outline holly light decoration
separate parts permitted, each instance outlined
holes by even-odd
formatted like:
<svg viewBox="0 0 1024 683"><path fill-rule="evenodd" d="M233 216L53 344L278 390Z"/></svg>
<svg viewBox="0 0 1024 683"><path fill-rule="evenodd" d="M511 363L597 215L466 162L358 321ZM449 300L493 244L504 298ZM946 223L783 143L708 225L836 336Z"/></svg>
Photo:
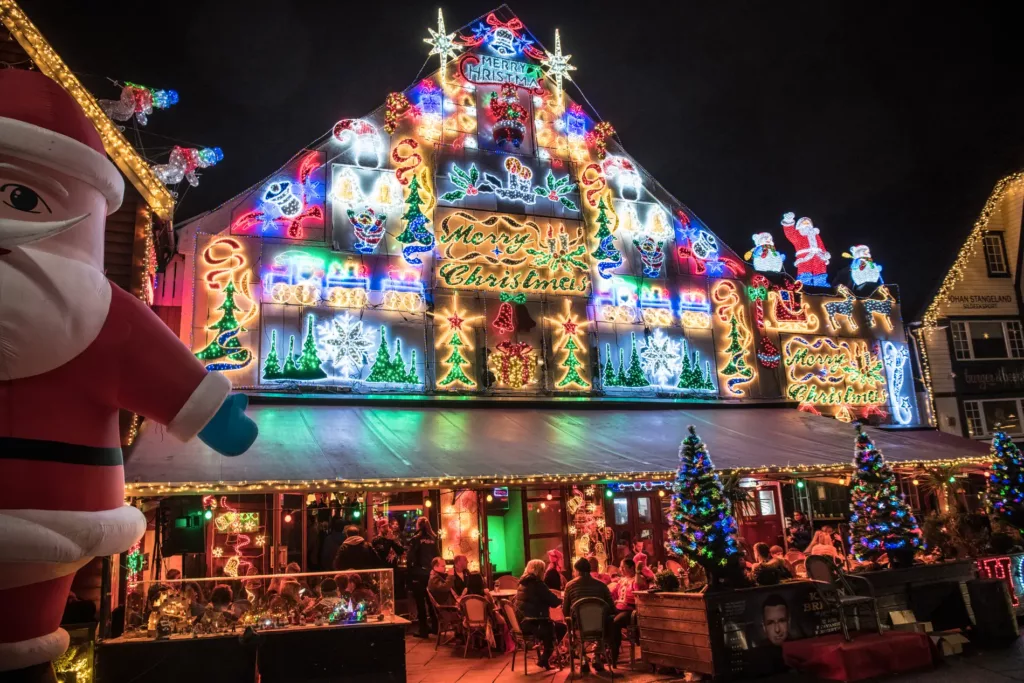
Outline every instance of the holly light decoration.
<svg viewBox="0 0 1024 683"><path fill-rule="evenodd" d="M692 564L699 564L716 585L726 572L730 559L738 556L739 551L735 537L737 525L732 513L732 506L725 494L706 447L691 424L679 450L680 465L677 474L675 488L667 518L669 524L665 549L672 555L685 558Z"/></svg>
<svg viewBox="0 0 1024 683"><path fill-rule="evenodd" d="M1024 459L1019 449L1005 431L999 429L993 438L991 451L992 461L988 477L988 497L994 514L1007 522L1019 531L1024 531Z"/></svg>
<svg viewBox="0 0 1024 683"><path fill-rule="evenodd" d="M914 551L922 546L921 533L914 515L902 496L894 473L861 425L854 423L857 434L854 460L855 470L850 481L851 491L850 541L854 555L860 560L874 560L883 554L887 554L893 567L909 566L913 561Z"/></svg>

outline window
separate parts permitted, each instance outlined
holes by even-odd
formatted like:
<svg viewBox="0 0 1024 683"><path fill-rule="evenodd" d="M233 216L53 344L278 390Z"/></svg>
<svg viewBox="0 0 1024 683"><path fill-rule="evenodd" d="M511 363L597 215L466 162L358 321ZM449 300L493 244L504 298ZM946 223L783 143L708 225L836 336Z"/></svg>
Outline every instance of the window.
<svg viewBox="0 0 1024 683"><path fill-rule="evenodd" d="M1018 358L1024 357L1024 334L1020 321L982 321L955 321L950 324L954 355L957 360Z"/></svg>
<svg viewBox="0 0 1024 683"><path fill-rule="evenodd" d="M653 523L652 515L650 503L650 498L646 497L638 497L637 500L638 518L641 523Z"/></svg>
<svg viewBox="0 0 1024 683"><path fill-rule="evenodd" d="M964 401L964 410L967 422L968 432L971 437L990 437L999 427L1011 434L1022 434L1021 424L1021 399L1014 399L1010 398L978 401Z"/></svg>
<svg viewBox="0 0 1024 683"><path fill-rule="evenodd" d="M613 499L614 523L617 526L627 525L629 521L628 506L628 499L624 497L617 497Z"/></svg>
<svg viewBox="0 0 1024 683"><path fill-rule="evenodd" d="M987 269L989 277L1009 277L1009 273L1003 235L1001 232L993 232L985 235L983 239L983 246Z"/></svg>
<svg viewBox="0 0 1024 683"><path fill-rule="evenodd" d="M761 516L772 516L776 514L776 505L774 489L758 490L758 498Z"/></svg>

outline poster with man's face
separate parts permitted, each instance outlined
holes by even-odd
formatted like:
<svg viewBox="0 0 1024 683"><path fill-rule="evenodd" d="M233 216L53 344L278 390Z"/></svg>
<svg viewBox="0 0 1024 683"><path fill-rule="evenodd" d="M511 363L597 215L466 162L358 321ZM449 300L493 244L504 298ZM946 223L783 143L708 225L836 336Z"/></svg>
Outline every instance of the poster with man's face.
<svg viewBox="0 0 1024 683"><path fill-rule="evenodd" d="M835 632L840 629L838 618L818 597L812 584L804 582L736 591L729 599L721 604L725 645L729 651L730 670L738 674L765 674L785 670L782 653L784 642Z"/></svg>

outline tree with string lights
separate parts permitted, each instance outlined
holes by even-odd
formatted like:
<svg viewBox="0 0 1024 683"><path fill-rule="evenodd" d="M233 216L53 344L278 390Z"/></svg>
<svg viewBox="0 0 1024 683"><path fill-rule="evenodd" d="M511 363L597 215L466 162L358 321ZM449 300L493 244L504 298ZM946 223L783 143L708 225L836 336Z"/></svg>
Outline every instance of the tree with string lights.
<svg viewBox="0 0 1024 683"><path fill-rule="evenodd" d="M991 448L992 460L988 476L988 498L993 513L999 518L1007 522L1019 531L1024 531L1024 459L1020 450L1006 432L1000 429L994 435Z"/></svg>
<svg viewBox="0 0 1024 683"><path fill-rule="evenodd" d="M857 431L854 462L855 468L851 481L850 543L855 557L860 560L874 560L887 553L892 567L908 566L912 564L914 552L923 545L920 529L913 513L901 494L895 474L862 426L858 422L855 426Z"/></svg>
<svg viewBox="0 0 1024 683"><path fill-rule="evenodd" d="M667 518L669 525L665 547L670 554L687 559L692 564L699 564L708 576L711 588L737 587L744 584L740 552L736 540L737 524L732 512L732 505L727 496L705 445L691 424L679 450L680 464L676 480L676 491L673 495Z"/></svg>

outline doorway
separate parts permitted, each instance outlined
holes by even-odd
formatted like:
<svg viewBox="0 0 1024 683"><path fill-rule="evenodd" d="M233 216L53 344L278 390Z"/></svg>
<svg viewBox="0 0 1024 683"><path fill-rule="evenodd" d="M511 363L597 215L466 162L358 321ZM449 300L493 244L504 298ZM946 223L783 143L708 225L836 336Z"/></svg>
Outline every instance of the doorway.
<svg viewBox="0 0 1024 683"><path fill-rule="evenodd" d="M616 565L625 557L631 558L638 552L643 551L648 557L648 565L653 567L664 560L664 516L662 510L662 500L655 491L630 492L620 491L606 499L606 524L613 530L614 536L612 555Z"/></svg>
<svg viewBox="0 0 1024 683"><path fill-rule="evenodd" d="M783 545L783 527L780 491L777 484L761 484L752 490L752 498L742 505L738 523L740 534L749 556L752 557L753 546L761 541L769 546Z"/></svg>

